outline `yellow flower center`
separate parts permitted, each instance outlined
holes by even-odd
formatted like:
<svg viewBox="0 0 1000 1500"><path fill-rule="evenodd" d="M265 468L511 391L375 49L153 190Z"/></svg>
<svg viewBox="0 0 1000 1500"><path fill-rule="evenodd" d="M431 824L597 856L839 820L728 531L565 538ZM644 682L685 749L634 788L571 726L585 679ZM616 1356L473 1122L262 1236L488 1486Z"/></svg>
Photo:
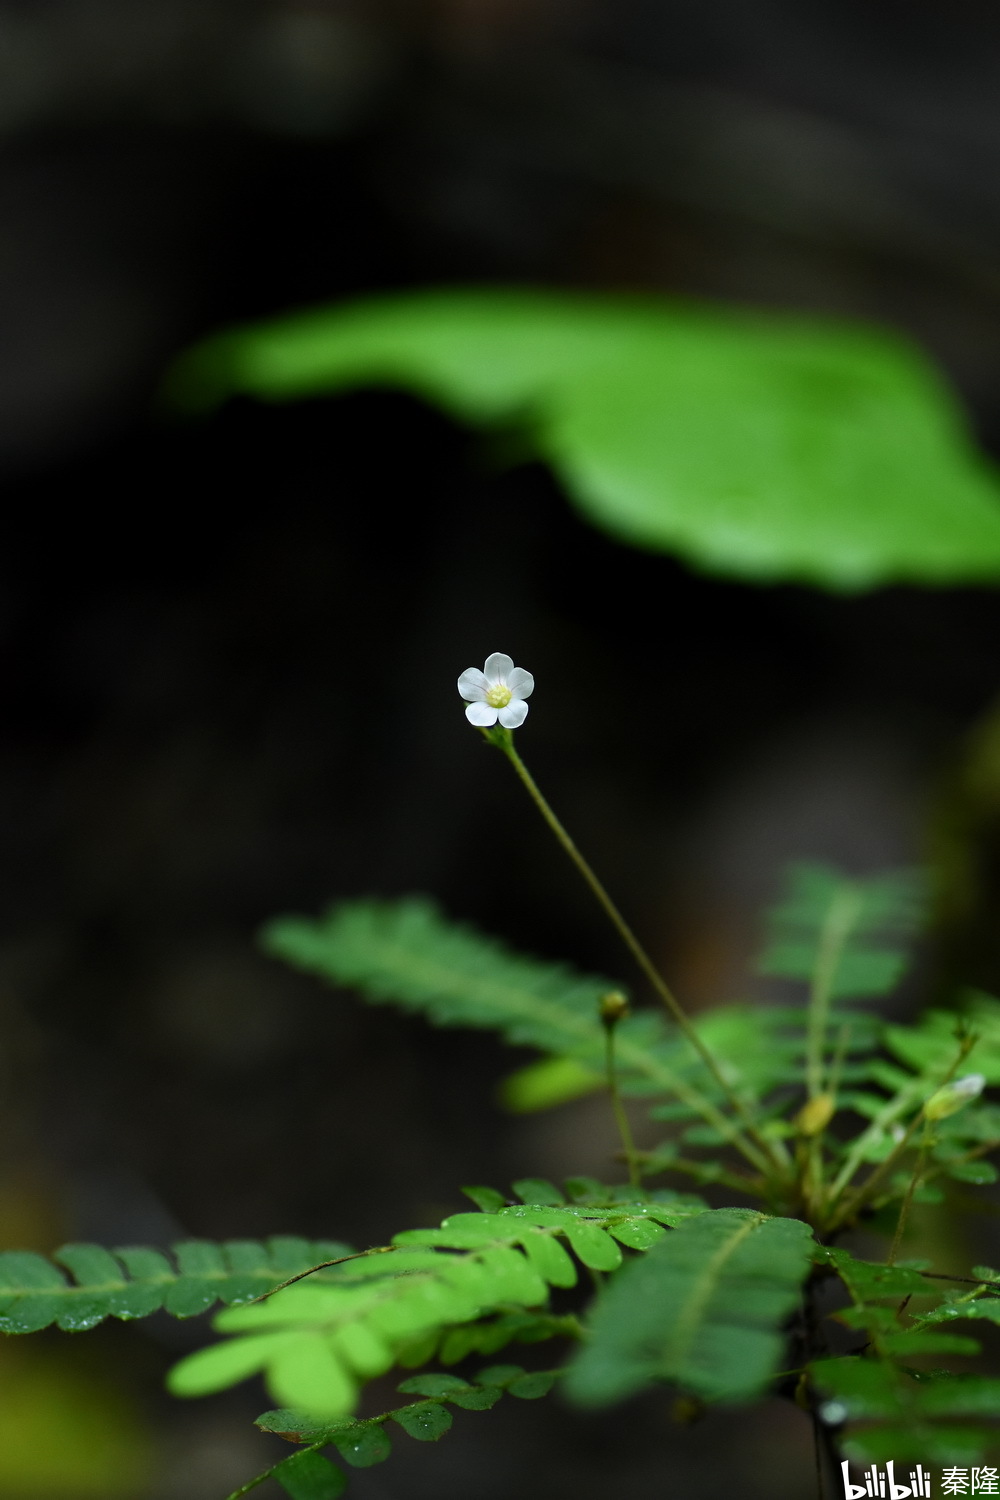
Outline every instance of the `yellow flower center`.
<svg viewBox="0 0 1000 1500"><path fill-rule="evenodd" d="M499 709L505 707L511 702L512 692L506 685L497 683L487 690L486 701L492 708Z"/></svg>

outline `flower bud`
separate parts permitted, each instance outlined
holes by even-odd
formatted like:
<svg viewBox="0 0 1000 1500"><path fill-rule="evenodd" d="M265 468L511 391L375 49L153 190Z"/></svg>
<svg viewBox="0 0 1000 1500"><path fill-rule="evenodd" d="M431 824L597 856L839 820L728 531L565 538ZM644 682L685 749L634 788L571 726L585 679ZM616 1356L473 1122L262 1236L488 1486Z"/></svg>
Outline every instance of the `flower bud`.
<svg viewBox="0 0 1000 1500"><path fill-rule="evenodd" d="M821 1093L808 1100L802 1107L796 1116L794 1121L797 1131L802 1135L808 1137L820 1134L826 1127L835 1112L835 1097L829 1093Z"/></svg>
<svg viewBox="0 0 1000 1500"><path fill-rule="evenodd" d="M629 1004L625 995L619 991L610 991L601 996L598 1005L601 1022L606 1028L611 1029L629 1013Z"/></svg>
<svg viewBox="0 0 1000 1500"><path fill-rule="evenodd" d="M941 1120L957 1112L981 1094L986 1082L984 1075L976 1073L967 1075L944 1086L931 1095L924 1105L924 1117L930 1121Z"/></svg>

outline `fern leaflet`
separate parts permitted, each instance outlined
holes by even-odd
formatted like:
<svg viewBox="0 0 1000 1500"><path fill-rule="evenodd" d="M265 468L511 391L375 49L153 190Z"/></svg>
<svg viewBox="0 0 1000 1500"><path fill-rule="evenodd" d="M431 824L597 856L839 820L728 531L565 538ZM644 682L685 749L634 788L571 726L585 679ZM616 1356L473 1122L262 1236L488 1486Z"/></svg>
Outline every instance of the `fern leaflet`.
<svg viewBox="0 0 1000 1500"><path fill-rule="evenodd" d="M310 1500L318 1491L296 1486L301 1473L313 1486L327 1484L330 1496L339 1496L347 1485L343 1471L319 1456L321 1449L334 1446L340 1458L351 1467L366 1468L387 1460L393 1447L385 1425L391 1422L417 1441L437 1441L453 1426L449 1403L465 1410L479 1411L491 1409L505 1393L522 1400L535 1400L547 1394L562 1373L561 1369L527 1372L520 1365L497 1365L482 1369L472 1382L449 1374L426 1374L410 1378L396 1388L401 1392L427 1398L363 1419L322 1422L309 1413L285 1408L265 1413L255 1423L261 1430L279 1435L290 1442L306 1445L300 1452L270 1467L231 1494L227 1500L239 1500L270 1477L276 1479L295 1500L300 1494ZM305 1454L316 1455L310 1463L303 1464Z"/></svg>
<svg viewBox="0 0 1000 1500"><path fill-rule="evenodd" d="M9 1251L0 1253L0 1332L17 1334L33 1332L54 1324L65 1331L85 1331L111 1316L124 1320L146 1317L162 1308L179 1319L203 1314L219 1300L229 1305L251 1300L313 1265L353 1254L349 1246L334 1241L312 1241L290 1236L275 1236L265 1243L237 1239L219 1244L201 1240L181 1242L172 1247L173 1262L163 1251L141 1247L120 1247L111 1251L92 1244L66 1244L50 1260L33 1252Z"/></svg>
<svg viewBox="0 0 1000 1500"><path fill-rule="evenodd" d="M905 969L909 944L925 913L921 878L913 871L901 871L851 881L831 867L818 863L801 863L790 868L785 896L768 915L768 941L758 961L759 972L814 983L819 973L831 1000L882 996L893 989Z"/></svg>
<svg viewBox="0 0 1000 1500"><path fill-rule="evenodd" d="M598 1405L620 1400L654 1380L672 1380L696 1395L712 1400L739 1400L757 1394L773 1375L784 1347L781 1325L797 1301L799 1288L810 1267L811 1230L802 1222L741 1209L720 1209L690 1220L617 1275L598 1303L590 1327L591 1337L567 1374L567 1393L582 1404Z"/></svg>
<svg viewBox="0 0 1000 1500"><path fill-rule="evenodd" d="M945 1357L977 1355L980 1345L974 1340L933 1326L963 1317L1000 1321L1000 1297L979 1295L988 1289L983 1285L971 1293L947 1291L943 1294L917 1270L904 1266L885 1266L857 1260L844 1249L819 1250L818 1255L835 1269L850 1295L852 1307L833 1315L840 1321L864 1334L866 1343L859 1353L813 1361L810 1377L826 1398L819 1407L819 1419L834 1427L850 1424L842 1445L848 1457L859 1462L881 1462L888 1458L957 1464L976 1460L995 1443L998 1430L951 1419L1000 1416L1000 1380L972 1374L928 1379L928 1371L913 1368L912 1360L930 1356L940 1368ZM910 1311L913 1299L930 1299L936 1306L913 1317Z"/></svg>
<svg viewBox="0 0 1000 1500"><path fill-rule="evenodd" d="M273 1394L281 1403L336 1418L352 1411L360 1383L400 1363L418 1365L431 1357L449 1328L459 1332L493 1315L546 1308L550 1286L565 1288L577 1283L576 1259L593 1270L612 1271L622 1264L622 1246L644 1250L664 1238L664 1225L674 1225L706 1210L696 1201L675 1196L614 1204L515 1204L491 1212L453 1214L437 1229L405 1231L395 1236L390 1254L366 1254L248 1306L233 1306L215 1319L219 1331L239 1335L186 1357L171 1373L168 1386L179 1396L204 1396L262 1371ZM502 1316L489 1324L485 1338L524 1336L516 1329L504 1328ZM469 1348L484 1347L474 1339Z"/></svg>

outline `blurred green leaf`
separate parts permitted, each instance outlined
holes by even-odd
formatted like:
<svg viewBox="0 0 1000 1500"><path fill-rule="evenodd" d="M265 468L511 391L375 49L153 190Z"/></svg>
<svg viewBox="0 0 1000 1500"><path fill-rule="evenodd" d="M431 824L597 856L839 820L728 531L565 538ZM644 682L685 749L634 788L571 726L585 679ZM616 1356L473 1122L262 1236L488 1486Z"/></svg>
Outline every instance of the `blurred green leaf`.
<svg viewBox="0 0 1000 1500"><path fill-rule="evenodd" d="M550 1108L586 1095L606 1087L606 1076L593 1068L585 1067L574 1058L566 1057L543 1058L520 1069L502 1080L498 1088L498 1097L501 1104L512 1113L528 1113Z"/></svg>
<svg viewBox="0 0 1000 1500"><path fill-rule="evenodd" d="M903 870L852 881L833 867L814 862L800 862L789 867L783 899L768 912L768 942L756 965L760 973L810 981L824 957L831 970L827 983L830 998L845 1000L886 994L895 986L907 965L909 945L924 915L923 884L916 872ZM831 945L830 926L835 928L836 941Z"/></svg>
<svg viewBox="0 0 1000 1500"><path fill-rule="evenodd" d="M758 1393L777 1367L784 1343L780 1327L796 1302L800 1285L809 1268L812 1241L809 1227L797 1220L773 1218L749 1210L725 1209L702 1214L669 1234L643 1257L625 1266L607 1286L592 1317L591 1338L569 1370L566 1393L585 1406L618 1401L656 1380L669 1380L708 1400L741 1400Z"/></svg>
<svg viewBox="0 0 1000 1500"><path fill-rule="evenodd" d="M896 581L949 584L1000 579L1000 490L995 476L973 446L956 401L927 360L903 338L887 331L787 314L644 299L494 288L485 290L420 292L313 310L218 335L181 359L168 382L168 395L179 406L202 410L238 392L276 401L376 384L410 388L470 422L527 426L540 455L552 464L575 503L590 520L631 545L676 553L698 568L757 582L789 579L848 591Z"/></svg>

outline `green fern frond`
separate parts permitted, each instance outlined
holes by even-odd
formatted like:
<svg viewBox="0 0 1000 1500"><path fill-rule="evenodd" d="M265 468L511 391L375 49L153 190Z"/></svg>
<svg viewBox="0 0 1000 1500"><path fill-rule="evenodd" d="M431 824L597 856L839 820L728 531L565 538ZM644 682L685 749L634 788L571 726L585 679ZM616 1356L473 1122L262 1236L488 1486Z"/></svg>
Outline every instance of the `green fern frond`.
<svg viewBox="0 0 1000 1500"><path fill-rule="evenodd" d="M69 1244L56 1251L51 1260L33 1252L8 1251L0 1253L0 1332L14 1334L33 1332L54 1324L65 1331L85 1331L111 1316L124 1320L146 1317L162 1308L179 1319L202 1315L218 1301L229 1304L249 1301L313 1265L353 1254L349 1246L333 1241L312 1241L290 1236L275 1236L265 1242L234 1240L217 1244L203 1240L181 1242L172 1247L171 1254L143 1247L120 1247L110 1251L92 1244Z"/></svg>
<svg viewBox="0 0 1000 1500"><path fill-rule="evenodd" d="M335 907L319 920L288 917L269 922L260 939L268 952L337 984L360 989L370 1001L393 1003L424 1014L436 1024L498 1029L510 1043L532 1046L553 1054L594 1059L601 1067L602 1035L598 1011L599 997L613 987L607 980L574 974L568 967L515 955L500 942L442 917L434 903L419 897L396 901L355 901Z"/></svg>
<svg viewBox="0 0 1000 1500"><path fill-rule="evenodd" d="M396 1388L402 1393L426 1397L370 1418L322 1422L308 1412L285 1408L268 1412L255 1420L259 1429L305 1446L300 1452L270 1467L231 1494L227 1500L239 1500L267 1479L276 1479L295 1500L324 1500L325 1495L340 1496L348 1482L342 1470L320 1456L320 1449L333 1446L342 1460L353 1468L367 1468L387 1460L393 1448L386 1424L392 1423L417 1441L437 1441L451 1428L453 1419L448 1405L471 1411L489 1410L506 1394L522 1400L536 1400L546 1395L563 1372L559 1369L527 1372L519 1365L497 1365L483 1369L471 1382L449 1374L425 1374L405 1380Z"/></svg>
<svg viewBox="0 0 1000 1500"><path fill-rule="evenodd" d="M1000 1084L1000 1001L981 992L967 993L956 1011L932 1010L924 1014L916 1025L887 1025L882 1029L885 1046L896 1059L914 1072L932 1078L950 1067L955 1058L957 1042L966 1034L976 1040L964 1060L968 1068L984 1075L988 1084Z"/></svg>
<svg viewBox="0 0 1000 1500"><path fill-rule="evenodd" d="M806 1223L741 1209L720 1209L690 1220L615 1277L599 1300L591 1322L589 1339L567 1374L567 1394L583 1405L600 1405L620 1400L654 1381L673 1381L686 1391L711 1401L745 1399L761 1391L776 1369L784 1347L781 1326L796 1302L800 1287L810 1267L812 1235Z"/></svg>
<svg viewBox="0 0 1000 1500"><path fill-rule="evenodd" d="M842 1445L846 1455L857 1462L880 1462L886 1459L944 1463L974 1462L995 1444L999 1429L953 1422L952 1418L1000 1418L1000 1380L974 1375L950 1375L944 1380L932 1380L912 1366L913 1359L931 1357L941 1369L947 1356L971 1356L980 1352L978 1341L936 1327L968 1317L1000 1322L1000 1297L945 1290L911 1267L882 1265L857 1260L845 1249L818 1249L816 1258L833 1266L851 1297L851 1306L833 1316L865 1337L864 1349L856 1353L814 1361L809 1375L825 1399L817 1410L821 1421L847 1429ZM913 1315L912 1307L928 1301L936 1305Z"/></svg>
<svg viewBox="0 0 1000 1500"><path fill-rule="evenodd" d="M319 920L287 917L270 923L261 934L264 949L300 968L340 985L357 988L373 1003L395 1003L440 1024L495 1029L510 1043L535 1047L559 1061L554 1078L550 1067L508 1081L507 1094L517 1108L542 1107L604 1084L605 1038L598 1011L599 999L612 987L606 979L578 975L566 967L512 953L507 947L465 925L449 922L427 899L411 898L394 902L363 901L339 905ZM668 1095L681 1101L691 1117L705 1117L704 1101L715 1107L721 1140L727 1139L727 1121L717 1117L725 1101L699 1055L657 1009L634 1012L616 1027L615 1052L621 1092L636 1096ZM766 1017L748 1008L734 1007L699 1019L698 1028L720 1060L728 1080L751 1104L769 1089L795 1076L796 1039L787 1035L789 1012L776 1008Z"/></svg>
<svg viewBox="0 0 1000 1500"><path fill-rule="evenodd" d="M786 894L768 915L768 940L757 965L759 972L813 983L819 969L826 967L825 987L831 1000L881 996L893 988L906 968L909 944L920 925L925 909L923 882L915 871L900 871L862 879L849 879L833 868L819 863L801 863L789 869Z"/></svg>
<svg viewBox="0 0 1000 1500"><path fill-rule="evenodd" d="M690 1201L676 1198L597 1206L583 1203L559 1205L518 1203L491 1213L460 1213L447 1218L438 1229L405 1231L394 1237L392 1253L360 1256L326 1273L323 1280L300 1281L262 1302L228 1309L215 1320L219 1331L240 1335L189 1356L173 1369L168 1384L176 1395L197 1396L216 1391L263 1371L270 1389L283 1404L335 1417L352 1411L361 1381L385 1372L402 1357L429 1357L445 1329L477 1323L491 1313L545 1309L551 1287L571 1287L578 1281L575 1259L593 1270L610 1271L622 1264L622 1247L645 1250L664 1236L664 1230L706 1210Z"/></svg>

